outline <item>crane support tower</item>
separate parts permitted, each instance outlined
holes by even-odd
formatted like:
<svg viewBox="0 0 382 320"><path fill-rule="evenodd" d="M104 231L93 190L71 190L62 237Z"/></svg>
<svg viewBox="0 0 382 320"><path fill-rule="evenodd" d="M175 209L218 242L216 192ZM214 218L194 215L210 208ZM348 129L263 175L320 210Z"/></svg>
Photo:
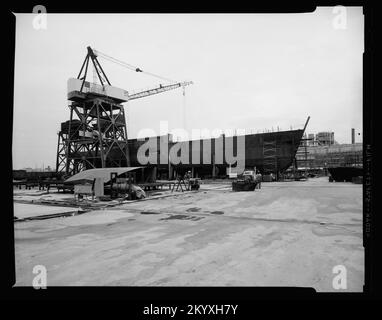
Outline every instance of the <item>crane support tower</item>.
<svg viewBox="0 0 382 320"><path fill-rule="evenodd" d="M128 91L112 86L97 58L98 52L87 46L87 54L77 77L68 79L68 96L70 116L68 121L61 123L61 129L58 134L56 169L57 173L64 173L67 177L84 170L95 168L120 167L130 166L126 121L126 117L123 105L127 101L145 97L192 84L191 82L172 83L168 85L160 85L154 88L129 95ZM94 71L100 84L88 82L86 79L90 61L93 65ZM139 68L134 68L135 72L144 72Z"/></svg>

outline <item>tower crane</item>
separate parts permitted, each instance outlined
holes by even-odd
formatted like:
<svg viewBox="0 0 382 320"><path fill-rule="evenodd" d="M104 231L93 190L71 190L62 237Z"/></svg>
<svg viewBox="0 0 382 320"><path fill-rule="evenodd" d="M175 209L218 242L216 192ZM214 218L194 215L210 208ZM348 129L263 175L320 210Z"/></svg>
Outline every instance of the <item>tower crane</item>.
<svg viewBox="0 0 382 320"><path fill-rule="evenodd" d="M56 169L57 173L62 172L69 176L84 170L94 168L100 168L130 166L130 158L127 135L127 130L124 107L121 103L179 88L183 88L183 95L186 86L193 84L192 81L179 82L145 71L140 68L121 61L95 50L88 46L86 55L77 78L68 79L68 94L70 117L68 121L61 123L61 129L58 134L58 140ZM112 86L99 61L98 56L131 70L164 80L167 84L134 93ZM94 75L93 84L86 81L90 60L93 65ZM95 83L98 77L100 84Z"/></svg>

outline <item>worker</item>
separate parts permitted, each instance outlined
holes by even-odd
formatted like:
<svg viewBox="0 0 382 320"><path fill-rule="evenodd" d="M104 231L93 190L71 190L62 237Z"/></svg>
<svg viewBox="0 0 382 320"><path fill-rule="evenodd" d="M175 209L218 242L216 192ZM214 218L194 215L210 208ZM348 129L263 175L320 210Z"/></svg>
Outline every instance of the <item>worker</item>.
<svg viewBox="0 0 382 320"><path fill-rule="evenodd" d="M262 176L260 172L257 174L256 175L257 186L255 186L259 189L261 189L261 186Z"/></svg>
<svg viewBox="0 0 382 320"><path fill-rule="evenodd" d="M184 176L184 180L187 181L188 186L188 190L192 189L191 188L191 184L190 180L192 176L191 171L187 171Z"/></svg>
<svg viewBox="0 0 382 320"><path fill-rule="evenodd" d="M191 171L187 171L184 176L184 180L189 180L191 177Z"/></svg>

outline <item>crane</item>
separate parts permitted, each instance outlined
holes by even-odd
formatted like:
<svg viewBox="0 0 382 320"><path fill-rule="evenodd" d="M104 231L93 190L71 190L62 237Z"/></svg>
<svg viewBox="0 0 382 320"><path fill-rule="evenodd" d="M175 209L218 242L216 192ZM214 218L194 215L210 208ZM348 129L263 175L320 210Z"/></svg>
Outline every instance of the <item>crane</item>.
<svg viewBox="0 0 382 320"><path fill-rule="evenodd" d="M167 91L176 89L182 87L184 91L186 86L193 84L192 81L177 82L167 78L148 72L144 71L140 68L129 64L120 60L114 58L103 53L88 46L87 49L88 51L77 78L82 81L81 85L80 92L82 92L85 84L88 68L89 62L91 60L93 64L94 68L102 87L106 85L112 86L102 67L98 60L98 56L127 68L132 71L146 74L166 81L172 83L167 85L163 85L161 84L157 87L131 94L127 94L127 100L132 100L141 98L153 95Z"/></svg>
<svg viewBox="0 0 382 320"><path fill-rule="evenodd" d="M187 82L183 82L167 85L166 86L160 85L156 88L154 88L136 93L129 95L128 96L128 100L132 100L148 96L175 89L181 87L185 88L184 87L194 83L191 81Z"/></svg>
<svg viewBox="0 0 382 320"><path fill-rule="evenodd" d="M72 175L84 170L94 168L123 167L130 165L129 144L127 136L126 116L122 103L182 87L184 96L185 87L193 83L191 81L179 82L145 71L140 68L121 61L95 50L88 46L86 55L77 78L68 78L68 94L70 117L68 121L61 123L61 129L58 133L58 140L56 166L56 172L63 172L67 175ZM134 93L112 86L97 57L101 57L124 67L132 71L142 73L163 80L165 84L160 84L156 87ZM93 83L86 81L90 61L93 66Z"/></svg>

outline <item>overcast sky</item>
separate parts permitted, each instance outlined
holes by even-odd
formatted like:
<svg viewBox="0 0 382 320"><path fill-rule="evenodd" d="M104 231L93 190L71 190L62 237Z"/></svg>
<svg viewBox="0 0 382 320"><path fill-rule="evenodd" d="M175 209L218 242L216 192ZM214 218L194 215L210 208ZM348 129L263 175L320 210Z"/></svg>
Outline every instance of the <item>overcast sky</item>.
<svg viewBox="0 0 382 320"><path fill-rule="evenodd" d="M147 71L175 80L192 80L194 85L187 87L185 99L179 89L129 102L126 106L129 137L134 138L141 129L152 128L159 134L159 121L168 120L170 129L183 127L186 115L185 129L244 129L262 133L264 129L284 130L302 127L307 117L312 116L306 133L334 130L338 143L351 143L351 127L362 133L362 64L364 19L361 8L347 8L347 29L335 29L332 22L336 15L331 8L320 8L310 14L247 14L223 15L219 14L163 15L78 15L50 14L48 7L47 30L34 30L32 23L34 14L16 14L16 27L13 156L14 168L50 166L55 169L57 145L57 134L61 123L70 117L66 95L68 78L77 76L89 45L95 49ZM128 90L154 87L162 81L140 73L136 73L105 60L99 59L112 85ZM362 137L357 135L356 142L362 142Z"/></svg>

